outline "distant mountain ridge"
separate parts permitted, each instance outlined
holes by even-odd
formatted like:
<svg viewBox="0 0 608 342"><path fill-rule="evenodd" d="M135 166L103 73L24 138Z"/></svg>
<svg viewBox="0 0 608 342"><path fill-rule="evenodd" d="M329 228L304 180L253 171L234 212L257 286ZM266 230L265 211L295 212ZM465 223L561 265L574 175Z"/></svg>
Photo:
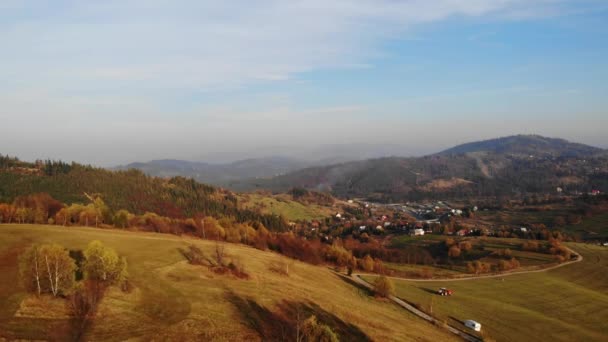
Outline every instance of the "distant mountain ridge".
<svg viewBox="0 0 608 342"><path fill-rule="evenodd" d="M603 149L583 144L570 142L563 139L542 137L538 135L517 135L486 140L475 142L467 143L450 148L439 153L441 155L460 154L474 152L490 152L502 154L512 154L535 155L541 154L545 155L562 156L590 156L604 151Z"/></svg>
<svg viewBox="0 0 608 342"><path fill-rule="evenodd" d="M605 150L564 140L533 135L518 135L460 145L432 155L410 158L390 157L343 163L327 166L307 168L268 179L250 180L230 183L231 188L240 191L259 189L267 189L279 192L295 187L329 191L340 197L363 197L384 201L397 201L430 198L453 198L457 197L518 195L555 192L557 187L574 192L595 190L608 191L608 155Z"/></svg>
<svg viewBox="0 0 608 342"><path fill-rule="evenodd" d="M159 177L169 177L180 176L189 177L203 183L211 184L220 186L236 180L255 178L268 178L306 167L312 165L306 162L284 157L269 157L267 158L246 159L224 164L218 164L170 159L154 160L147 162L138 162L116 167L116 170L138 169L149 175Z"/></svg>

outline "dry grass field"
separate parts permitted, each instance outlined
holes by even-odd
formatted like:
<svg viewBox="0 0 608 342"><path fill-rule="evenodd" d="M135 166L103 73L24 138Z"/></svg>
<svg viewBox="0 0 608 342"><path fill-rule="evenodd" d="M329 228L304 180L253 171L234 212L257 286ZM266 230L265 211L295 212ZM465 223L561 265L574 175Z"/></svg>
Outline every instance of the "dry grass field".
<svg viewBox="0 0 608 342"><path fill-rule="evenodd" d="M302 320L313 314L323 323L331 327L343 341L392 340L440 341L453 340L452 336L421 320L391 303L379 300L322 266L314 266L292 260L275 253L261 251L245 246L229 244L224 245L229 259L242 263L249 274L250 279L240 279L230 275L219 275L204 266L193 266L186 262L178 250L193 243L211 256L216 246L214 242L166 235L85 228L27 225L0 225L0 337L19 339L64 339L71 328L69 319L60 315L66 311L56 303L37 303L19 286L17 260L24 249L33 243L58 243L70 249L83 249L91 240L99 240L127 258L131 280L135 287L131 293L124 293L117 289L110 289L100 306L95 321L86 333L85 339L115 341L128 339L165 341L212 340L230 341L281 340L295 340L294 329L299 315ZM275 270L287 265L290 269L287 276Z"/></svg>

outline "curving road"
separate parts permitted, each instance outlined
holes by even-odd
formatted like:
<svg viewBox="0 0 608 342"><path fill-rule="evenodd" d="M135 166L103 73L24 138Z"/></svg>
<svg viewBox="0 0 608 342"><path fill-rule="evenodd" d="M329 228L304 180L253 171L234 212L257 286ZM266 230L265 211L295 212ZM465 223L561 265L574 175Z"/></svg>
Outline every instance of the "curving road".
<svg viewBox="0 0 608 342"><path fill-rule="evenodd" d="M407 278L392 276L387 276L388 278L407 281L416 282L427 282L460 281L475 280L487 278L503 278L508 276L532 273L537 273L549 271L555 269L569 265L575 263L580 262L584 259L582 255L573 251L572 249L568 248L568 249L572 254L576 255L576 259L549 267L539 269L518 271L509 272L485 275L469 276L462 277L456 278L433 278L429 279L411 278ZM365 276L377 276L377 274L369 273L365 274L358 273L352 275L356 277Z"/></svg>
<svg viewBox="0 0 608 342"><path fill-rule="evenodd" d="M482 342L482 340L477 337L464 332L452 326L445 324L442 322L429 315L409 304L397 297L390 295L389 299L412 313L417 316L431 323L440 327L443 327L450 332L462 338L467 341L474 342ZM354 275L353 279L356 283L361 285L373 291L373 286L369 283L362 279L358 275Z"/></svg>
<svg viewBox="0 0 608 342"><path fill-rule="evenodd" d="M582 255L568 248L570 252L578 257L574 260L570 261L550 267L541 269L506 273L458 278L421 279L415 279L396 277L388 277L394 279L417 282L460 281L472 280L488 278L505 277L520 274L535 273L544 272L582 261L583 259ZM474 342L481 342L482 339L462 331L448 324L445 324L395 296L389 296L390 300L419 317L427 321L440 327L444 327L450 332L462 338L467 341ZM373 291L373 285L362 279L361 276L366 275L367 274L353 274L352 279L358 284ZM372 276L378 276L375 274L368 274Z"/></svg>

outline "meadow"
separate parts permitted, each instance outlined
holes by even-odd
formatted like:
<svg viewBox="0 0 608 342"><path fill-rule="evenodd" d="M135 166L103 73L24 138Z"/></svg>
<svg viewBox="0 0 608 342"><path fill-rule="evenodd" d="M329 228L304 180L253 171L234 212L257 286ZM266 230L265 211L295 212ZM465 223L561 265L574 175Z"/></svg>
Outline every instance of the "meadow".
<svg viewBox="0 0 608 342"><path fill-rule="evenodd" d="M567 245L584 257L582 261L544 272L513 275L494 278L454 281L413 282L395 279L396 295L452 325L462 326L462 321L472 319L482 323L482 336L499 341L606 341L608 337L608 248L590 244L572 244ZM437 296L436 291L443 286L456 291L452 297ZM363 277L368 281L373 281L374 277Z"/></svg>
<svg viewBox="0 0 608 342"><path fill-rule="evenodd" d="M135 288L128 294L112 287L100 304L95 320L86 332L85 339L115 341L128 339L165 341L212 340L232 341L283 340L295 340L294 327L298 319L302 320L314 314L320 322L330 326L343 341L390 340L444 341L454 340L453 336L421 320L391 303L374 298L370 293L355 286L347 279L322 266L314 266L289 259L276 253L260 251L244 245L225 244L227 258L244 265L250 279L217 274L204 266L194 266L186 262L179 249L194 243L208 255L212 255L216 246L215 242L168 235L87 228L33 225L0 225L0 337L11 339L51 339L64 340L70 329L70 320L62 315L61 305L44 303L40 304L48 310L28 310L27 303L32 301L32 296L27 294L19 283L18 256L32 243L57 243L74 250L83 249L91 240L98 240L127 258L130 280ZM288 267L287 275L276 271L277 266Z"/></svg>
<svg viewBox="0 0 608 342"><path fill-rule="evenodd" d="M243 194L239 195L239 202L243 208L258 210L265 214L272 214L282 216L291 221L303 220L307 221L314 220L321 220L335 214L331 208L315 204L310 204L306 205L289 198L289 196L282 196L278 195L272 196L252 193L250 194Z"/></svg>

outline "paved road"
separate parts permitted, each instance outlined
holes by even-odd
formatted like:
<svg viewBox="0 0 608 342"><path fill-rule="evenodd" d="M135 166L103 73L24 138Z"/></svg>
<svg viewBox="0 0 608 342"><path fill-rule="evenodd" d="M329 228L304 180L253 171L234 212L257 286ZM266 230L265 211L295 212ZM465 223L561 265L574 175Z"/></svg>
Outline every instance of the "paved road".
<svg viewBox="0 0 608 342"><path fill-rule="evenodd" d="M482 279L487 278L503 278L509 276L533 273L537 273L544 272L566 266L575 263L583 261L583 256L569 249L571 253L577 256L577 259L552 266L550 267L532 270L528 270L509 272L494 274L486 275L470 276L455 278L434 278L430 279L408 278L389 276L387 277L392 279L416 282L440 282L465 281ZM377 274L360 274L358 273L353 275L357 277L364 276L377 276Z"/></svg>
<svg viewBox="0 0 608 342"><path fill-rule="evenodd" d="M425 313L395 296L389 296L389 299L412 313L425 320L438 326L443 327L452 333L459 336L467 341L474 342L481 342L481 339L473 335L464 332L454 327L440 321ZM461 281L488 278L504 277L519 274L535 273L544 272L571 264L579 262L583 260L583 256L571 250L569 251L578 257L574 260L543 269L498 274L460 278L425 279L414 279L395 277L389 277L392 278L402 280L419 282L440 281ZM366 274L353 274L352 279L357 283L373 291L373 286L369 283L361 278L361 276ZM376 276L376 274L371 274L369 275Z"/></svg>
<svg viewBox="0 0 608 342"><path fill-rule="evenodd" d="M389 299L417 316L427 321L440 327L444 327L450 332L462 338L467 341L474 342L481 342L482 340L475 336L466 333L449 325L444 325L444 323L421 311L397 297L393 296L389 296ZM373 286L361 278L357 275L351 277L355 282L373 291Z"/></svg>

